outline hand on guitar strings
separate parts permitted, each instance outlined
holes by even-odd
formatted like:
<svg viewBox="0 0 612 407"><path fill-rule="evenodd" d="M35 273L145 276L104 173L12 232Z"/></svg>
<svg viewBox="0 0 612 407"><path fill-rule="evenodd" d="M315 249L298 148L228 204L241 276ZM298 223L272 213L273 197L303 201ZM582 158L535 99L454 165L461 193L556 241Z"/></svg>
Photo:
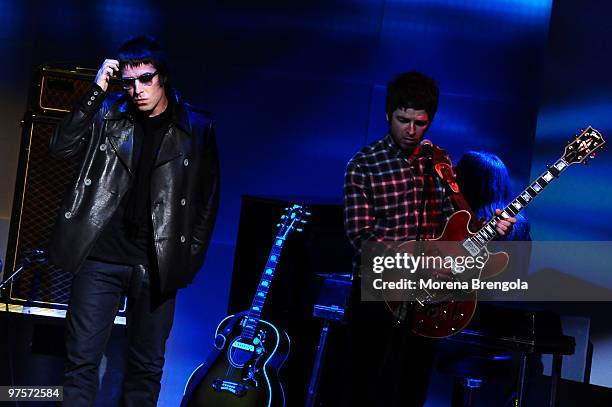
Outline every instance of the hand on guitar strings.
<svg viewBox="0 0 612 407"><path fill-rule="evenodd" d="M507 218L498 220L496 224L496 229L497 233L501 236L505 236L511 233L513 226L516 222L516 217L509 217ZM497 216L501 215L502 211L501 209L495 209L495 215Z"/></svg>

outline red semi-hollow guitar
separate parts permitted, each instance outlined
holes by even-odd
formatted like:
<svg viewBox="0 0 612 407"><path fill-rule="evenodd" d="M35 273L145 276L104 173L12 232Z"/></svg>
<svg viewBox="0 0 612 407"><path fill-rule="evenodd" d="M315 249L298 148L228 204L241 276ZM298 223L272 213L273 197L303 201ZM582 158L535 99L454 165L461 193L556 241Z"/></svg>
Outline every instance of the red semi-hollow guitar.
<svg viewBox="0 0 612 407"><path fill-rule="evenodd" d="M426 243L427 250L431 250L439 241L443 257L450 256L454 258L458 256L483 256L487 260L482 268L474 267L461 275L460 280L466 281L472 278L483 280L497 275L505 269L510 258L506 252L490 253L487 249L487 243L497 236L495 225L499 220L517 215L556 178L570 165L578 163L585 163L588 157L594 158L594 152L604 145L605 141L599 131L590 126L566 145L563 155L540 176L518 195L500 214L485 222L478 231L472 232L468 227L471 217L467 211L458 211L450 217L440 237ZM469 324L475 312L477 301L477 292L473 290L416 290L411 313L407 312L406 303L397 301L388 294L383 293L389 308L401 322L410 322L412 331L422 336L436 338L451 336L459 332ZM459 280L458 273L454 275L452 269L433 274L429 277L443 281ZM421 253L422 242L411 241L402 244L401 251L409 253Z"/></svg>

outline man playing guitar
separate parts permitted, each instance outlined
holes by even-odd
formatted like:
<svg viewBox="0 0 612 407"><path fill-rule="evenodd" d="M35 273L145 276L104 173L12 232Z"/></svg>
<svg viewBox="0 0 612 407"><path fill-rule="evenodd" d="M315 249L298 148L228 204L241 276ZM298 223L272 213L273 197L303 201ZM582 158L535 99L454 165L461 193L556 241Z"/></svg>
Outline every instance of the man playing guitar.
<svg viewBox="0 0 612 407"><path fill-rule="evenodd" d="M356 250L354 265L357 278L361 241L400 241L433 239L440 234L449 216L456 210L447 192L443 181L433 172L425 175L426 159L432 148L429 142L421 143L436 113L440 91L432 79L420 73L409 72L398 75L388 85L386 103L386 115L389 126L388 134L363 148L351 158L347 165L344 184L345 226L346 232ZM381 302L359 302L359 282L355 281L352 306L350 310L351 360L354 365L349 371L353 375L350 405L387 406L422 406L425 401L435 341L413 335L407 327L395 325L393 316ZM517 219L510 217L496 223L496 232L502 236L510 232Z"/></svg>

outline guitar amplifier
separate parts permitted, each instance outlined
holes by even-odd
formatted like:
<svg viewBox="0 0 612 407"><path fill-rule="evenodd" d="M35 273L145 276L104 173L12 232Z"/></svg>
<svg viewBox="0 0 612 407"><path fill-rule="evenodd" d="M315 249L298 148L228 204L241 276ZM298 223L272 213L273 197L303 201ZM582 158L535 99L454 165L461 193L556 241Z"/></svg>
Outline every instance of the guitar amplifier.
<svg viewBox="0 0 612 407"><path fill-rule="evenodd" d="M28 109L22 122L22 134L8 240L4 277L11 275L20 265L30 251L45 249L65 191L72 180L78 164L78 158L58 160L51 156L48 147L50 139L58 122L87 91L95 78L95 70L72 70L43 67L38 70L30 90ZM9 309L15 312L55 316L64 316L69 300L72 275L55 266L51 266L44 261L34 261L27 265L21 273L10 283L4 298L10 305ZM121 89L117 82L112 82L111 90ZM122 316L117 322L125 321Z"/></svg>
<svg viewBox="0 0 612 407"><path fill-rule="evenodd" d="M42 66L38 70L30 89L29 102L29 109L32 113L50 116L61 117L70 111L91 86L97 73L96 69L82 68L66 69L47 66ZM110 92L121 92L122 90L118 80L111 80L109 88Z"/></svg>
<svg viewBox="0 0 612 407"><path fill-rule="evenodd" d="M262 318L287 331L291 340L291 348L287 362L279 372L284 382L288 405L304 405L308 385L313 367L322 321L312 315L318 303L317 312L334 311L333 307L345 304L332 294L329 301L319 304L320 294L327 297L331 287L323 285L324 281L344 280L351 275L353 249L344 232L343 219L343 208L339 198L337 202L325 202L321 199L297 199L244 196L242 202L239 229L237 238L229 303L229 314L249 309L277 231L276 225L285 207L292 203L306 205L312 214L302 233L296 233L289 236L283 247L263 310ZM321 380L319 400L325 399L326 405L339 405L341 396L338 386L344 386L342 377L346 369L342 354L346 348L346 327L339 325L332 330L329 339L329 350ZM338 290L345 291L351 286L348 280Z"/></svg>
<svg viewBox="0 0 612 407"><path fill-rule="evenodd" d="M47 116L38 116L28 113L22 125L23 130L21 147L6 258L7 270L15 271L30 250L44 250L50 235L64 192L72 178L77 166L76 160L57 160L51 157L48 148L50 138L59 119ZM10 285L8 296L12 302L44 307L64 307L68 304L72 275L44 262L32 262Z"/></svg>

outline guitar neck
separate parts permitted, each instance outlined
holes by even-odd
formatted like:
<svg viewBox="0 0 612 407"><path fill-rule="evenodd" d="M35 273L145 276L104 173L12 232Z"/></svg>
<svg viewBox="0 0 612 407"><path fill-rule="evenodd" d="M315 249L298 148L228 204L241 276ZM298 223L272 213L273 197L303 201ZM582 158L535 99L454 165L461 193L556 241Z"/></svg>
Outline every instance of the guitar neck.
<svg viewBox="0 0 612 407"><path fill-rule="evenodd" d="M254 297L249 312L242 329L241 337L245 340L252 340L254 336L261 317L262 312L266 299L283 246L289 234L294 231L301 232L302 230L299 226L308 222L305 218L311 215L302 205L294 204L290 207L285 208L285 212L281 217L281 221L277 225L280 229L276 236Z"/></svg>
<svg viewBox="0 0 612 407"><path fill-rule="evenodd" d="M274 274L285 240L285 239L277 235L273 246L270 252L268 259L251 305L245 325L241 336L250 340L254 336L257 325L260 321L261 315Z"/></svg>
<svg viewBox="0 0 612 407"><path fill-rule="evenodd" d="M561 157L541 175L525 189L507 206L503 209L501 214L490 219L477 231L475 235L468 239L480 249L485 247L488 242L498 236L495 225L499 220L515 216L517 215L556 178L570 165Z"/></svg>

